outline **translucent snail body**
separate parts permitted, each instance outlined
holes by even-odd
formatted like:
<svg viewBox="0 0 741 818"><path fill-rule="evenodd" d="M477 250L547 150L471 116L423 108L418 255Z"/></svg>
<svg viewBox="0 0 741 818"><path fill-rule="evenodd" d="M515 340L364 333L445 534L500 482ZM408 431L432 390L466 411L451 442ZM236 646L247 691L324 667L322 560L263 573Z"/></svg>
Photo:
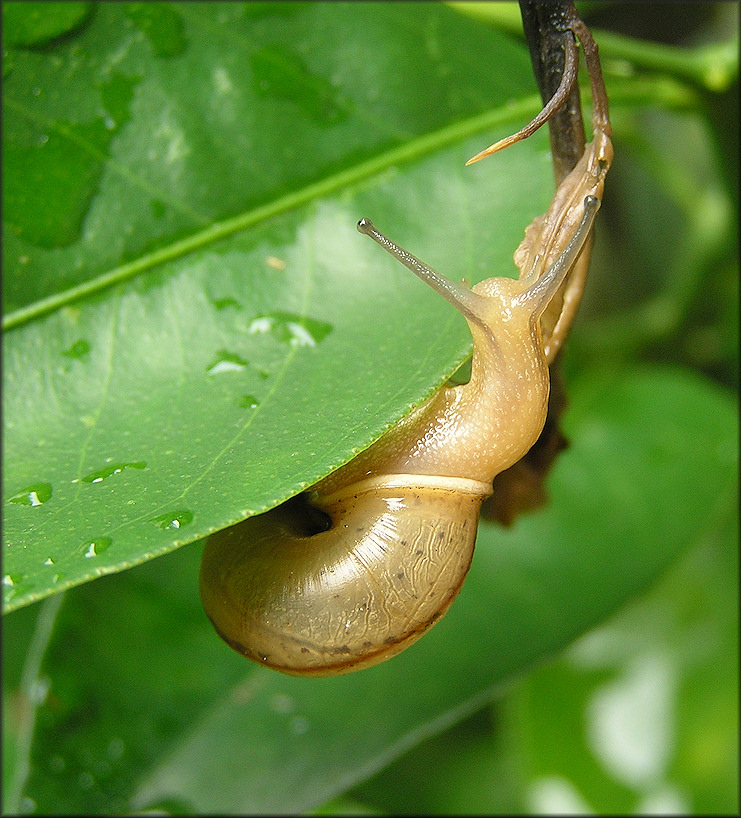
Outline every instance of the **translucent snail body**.
<svg viewBox="0 0 741 818"><path fill-rule="evenodd" d="M205 611L224 640L243 655L274 669L296 675L332 675L367 667L392 657L418 639L449 609L471 564L481 503L492 492L492 478L519 460L537 439L545 423L549 389L548 363L570 323L570 278L587 260L592 225L601 200L604 180L612 157L606 104L595 106L594 137L580 162L559 186L548 213L533 222L514 258L522 271L519 279L493 277L469 289L441 276L389 240L364 218L357 226L454 305L464 315L473 336L472 374L469 383L442 389L361 454L302 495L265 514L254 517L209 537L203 556L200 584ZM545 328L544 315L556 300L558 308ZM605 97L600 78L591 73L594 88Z"/></svg>

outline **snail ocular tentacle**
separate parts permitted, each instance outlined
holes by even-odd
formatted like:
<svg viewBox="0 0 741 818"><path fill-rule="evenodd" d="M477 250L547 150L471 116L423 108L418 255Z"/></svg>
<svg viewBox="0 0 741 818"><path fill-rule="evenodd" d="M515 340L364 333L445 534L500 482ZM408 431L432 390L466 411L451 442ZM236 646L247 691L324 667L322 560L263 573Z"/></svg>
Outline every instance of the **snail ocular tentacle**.
<svg viewBox="0 0 741 818"><path fill-rule="evenodd" d="M538 319L572 268L583 248L590 234L596 214L600 206L600 200L593 196L587 196L584 200L584 213L575 231L566 246L548 270L528 289L515 299L517 303L530 302L539 306L533 306L533 317Z"/></svg>
<svg viewBox="0 0 741 818"><path fill-rule="evenodd" d="M477 323L482 324L480 313L482 298L462 285L450 280L436 271L402 248L382 233L376 229L371 220L364 218L357 223L358 231L370 237L401 263L450 302L468 319Z"/></svg>

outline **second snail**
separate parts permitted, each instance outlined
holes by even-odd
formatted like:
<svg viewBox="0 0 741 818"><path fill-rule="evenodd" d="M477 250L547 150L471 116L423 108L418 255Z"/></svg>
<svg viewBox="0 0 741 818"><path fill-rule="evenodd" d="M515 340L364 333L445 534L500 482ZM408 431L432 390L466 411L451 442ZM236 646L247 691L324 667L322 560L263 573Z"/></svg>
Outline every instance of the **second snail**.
<svg viewBox="0 0 741 818"><path fill-rule="evenodd" d="M492 479L524 456L539 436L546 418L549 390L549 366L569 330L586 276L593 223L601 202L605 177L613 157L607 99L594 40L576 15L564 37L566 64L560 90L530 126L478 155L475 160L528 135L559 108L575 83L578 63L576 35L584 50L593 96L592 138L575 168L559 184L548 212L531 223L515 255L520 278L492 277L469 289L440 275L380 233L368 219L361 219L357 227L448 300L466 319L474 341L470 382L442 389L349 463L288 503L210 536L201 564L200 589L203 605L218 634L235 650L265 666L293 675L320 676L355 671L389 659L414 642L445 614L460 589L472 559L481 504L492 492ZM549 321L540 321L549 308Z"/></svg>

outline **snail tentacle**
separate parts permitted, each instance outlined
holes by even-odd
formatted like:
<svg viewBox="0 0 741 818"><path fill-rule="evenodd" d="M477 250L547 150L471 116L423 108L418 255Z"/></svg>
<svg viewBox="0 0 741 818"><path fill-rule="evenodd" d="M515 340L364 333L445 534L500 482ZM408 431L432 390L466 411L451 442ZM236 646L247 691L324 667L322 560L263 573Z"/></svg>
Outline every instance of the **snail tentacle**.
<svg viewBox="0 0 741 818"><path fill-rule="evenodd" d="M480 324L484 324L480 315L481 297L463 285L455 282L442 275L410 253L402 248L382 233L376 229L371 220L364 218L357 223L358 231L370 237L391 255L456 307L466 318Z"/></svg>
<svg viewBox="0 0 741 818"><path fill-rule="evenodd" d="M532 302L539 305L533 308L533 318L539 318L573 267L589 237L596 215L601 203L595 196L586 196L584 200L584 212L580 222L566 246L545 273L530 287L517 298L518 303Z"/></svg>

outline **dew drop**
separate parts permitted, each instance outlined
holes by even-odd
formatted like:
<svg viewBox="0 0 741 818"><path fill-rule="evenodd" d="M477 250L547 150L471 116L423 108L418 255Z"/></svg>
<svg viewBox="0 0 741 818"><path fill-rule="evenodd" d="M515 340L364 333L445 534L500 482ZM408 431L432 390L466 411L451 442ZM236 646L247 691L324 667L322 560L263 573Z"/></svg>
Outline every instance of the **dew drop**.
<svg viewBox="0 0 741 818"><path fill-rule="evenodd" d="M66 767L66 763L63 757L59 755L53 755L49 760L49 764L50 770L54 773L60 773L64 771Z"/></svg>
<svg viewBox="0 0 741 818"><path fill-rule="evenodd" d="M260 334L265 334L271 332L273 327L273 319L267 316L255 318L248 327L248 331L250 335Z"/></svg>
<svg viewBox="0 0 741 818"><path fill-rule="evenodd" d="M120 737L113 737L110 741L107 748L107 753L109 758L114 761L119 760L123 755L125 748L124 742Z"/></svg>
<svg viewBox="0 0 741 818"><path fill-rule="evenodd" d="M238 355L221 349L217 354L215 361L208 367L206 371L208 375L222 374L226 372L239 372L244 370L249 366L249 362L245 360Z"/></svg>
<svg viewBox="0 0 741 818"><path fill-rule="evenodd" d="M290 726L291 731L296 735L303 735L308 731L309 727L309 723L307 719L301 716L297 716L291 719Z"/></svg>
<svg viewBox="0 0 741 818"><path fill-rule="evenodd" d="M90 541L81 546L85 549L84 554L84 558L93 558L100 555L108 549L112 543L112 539L109 537L103 536Z"/></svg>
<svg viewBox="0 0 741 818"><path fill-rule="evenodd" d="M29 694L29 698L36 704L43 704L47 697L51 686L51 680L45 676L37 678L31 687Z"/></svg>
<svg viewBox="0 0 741 818"><path fill-rule="evenodd" d="M158 199L151 200L151 209L153 217L158 220L162 219L167 213L168 208L166 204L162 201Z"/></svg>
<svg viewBox="0 0 741 818"><path fill-rule="evenodd" d="M307 347L314 347L331 333L333 328L331 324L295 314L278 311L255 318L248 327L248 333L252 335L261 334L270 334L278 341L292 346Z"/></svg>
<svg viewBox="0 0 741 818"><path fill-rule="evenodd" d="M188 510L178 510L170 513L163 514L149 520L163 530L170 528L175 529L179 529L191 523L194 516L192 512Z"/></svg>
<svg viewBox="0 0 741 818"><path fill-rule="evenodd" d="M34 799L24 795L20 800L19 805L19 810L20 814L31 814L35 812L37 808L37 803Z"/></svg>
<svg viewBox="0 0 741 818"><path fill-rule="evenodd" d="M253 86L258 95L287 100L297 105L316 122L321 125L333 124L347 115L348 105L339 92L325 76L311 72L305 62L295 51L280 45L270 45L252 52L250 57L253 79Z"/></svg>
<svg viewBox="0 0 741 818"><path fill-rule="evenodd" d="M89 790L93 787L95 782L93 777L91 773L86 771L81 773L78 778L78 783L81 789L85 790Z"/></svg>
<svg viewBox="0 0 741 818"><path fill-rule="evenodd" d="M237 404L240 408L254 409L259 405L259 401L255 397L254 395L249 394L245 394L238 399Z"/></svg>
<svg viewBox="0 0 741 818"><path fill-rule="evenodd" d="M16 586L22 581L23 577L22 575L17 573L11 574L5 574L2 580L2 584L6 586Z"/></svg>
<svg viewBox="0 0 741 818"><path fill-rule="evenodd" d="M184 50L187 44L184 22L178 13L166 4L153 3L127 4L126 14L133 23L147 39L156 57L161 58L170 58L180 55Z"/></svg>
<svg viewBox="0 0 741 818"><path fill-rule="evenodd" d="M41 146L45 145L49 140L49 136L46 134L40 134L37 138L37 143L40 147Z"/></svg>
<svg viewBox="0 0 741 818"><path fill-rule="evenodd" d="M27 583L21 584L14 583L7 591L4 595L4 600L6 603L13 599L20 597L33 591L35 586Z"/></svg>
<svg viewBox="0 0 741 818"><path fill-rule="evenodd" d="M40 96L42 90L38 87L33 87L31 93L35 96Z"/></svg>
<svg viewBox="0 0 741 818"><path fill-rule="evenodd" d="M22 489L11 496L8 501L11 503L29 506L38 506L43 504L51 498L52 494L52 486L48 483L36 483Z"/></svg>
<svg viewBox="0 0 741 818"><path fill-rule="evenodd" d="M295 702L292 697L284 694L275 694L270 701L270 706L273 711L277 713L287 714L292 712L295 708Z"/></svg>
<svg viewBox="0 0 741 818"><path fill-rule="evenodd" d="M121 473L125 468L134 468L140 470L146 468L147 464L145 461L113 464L109 466L90 473L79 479L83 482L90 483L101 483L110 476Z"/></svg>
<svg viewBox="0 0 741 818"><path fill-rule="evenodd" d="M275 256L267 256L265 260L267 265L273 269L281 271L285 270L286 266L286 262L282 259Z"/></svg>
<svg viewBox="0 0 741 818"><path fill-rule="evenodd" d="M44 560L43 565L46 566L52 566L55 564L53 558L49 557Z"/></svg>

